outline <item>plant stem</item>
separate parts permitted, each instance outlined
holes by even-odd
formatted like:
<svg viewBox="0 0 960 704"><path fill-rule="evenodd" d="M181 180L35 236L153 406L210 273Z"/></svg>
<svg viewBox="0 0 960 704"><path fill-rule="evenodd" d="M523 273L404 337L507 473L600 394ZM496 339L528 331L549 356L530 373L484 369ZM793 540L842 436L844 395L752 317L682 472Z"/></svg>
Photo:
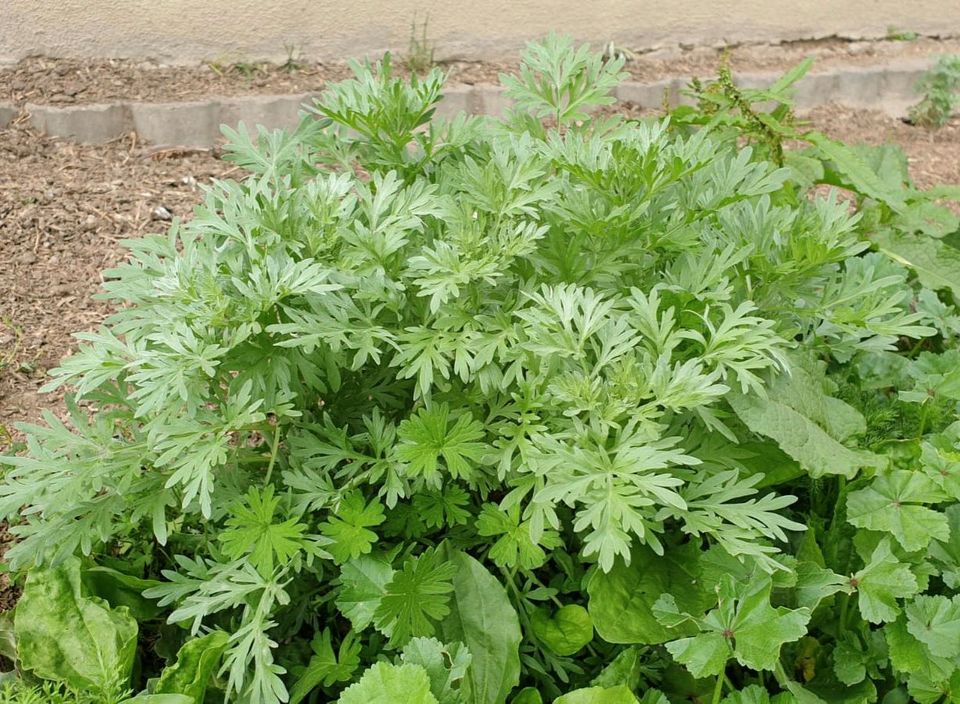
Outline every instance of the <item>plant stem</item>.
<svg viewBox="0 0 960 704"><path fill-rule="evenodd" d="M780 660L778 659L775 665L774 675L778 683L783 689L787 689L787 685L790 681L790 679L787 675Z"/></svg>
<svg viewBox="0 0 960 704"><path fill-rule="evenodd" d="M721 701L725 677L725 673L716 677L716 681L713 694L712 700L712 704L717 704Z"/></svg>
<svg viewBox="0 0 960 704"><path fill-rule="evenodd" d="M271 454L264 481L265 486L270 483L272 473L276 460L279 446L280 430L280 425L278 421L275 426L271 450Z"/></svg>
<svg viewBox="0 0 960 704"><path fill-rule="evenodd" d="M846 631L846 625L850 596L849 594L843 594L838 622L839 630L840 635Z"/></svg>
<svg viewBox="0 0 960 704"><path fill-rule="evenodd" d="M929 401L925 401L922 406L917 437L918 440L922 440L924 432L925 431L929 413L930 403Z"/></svg>

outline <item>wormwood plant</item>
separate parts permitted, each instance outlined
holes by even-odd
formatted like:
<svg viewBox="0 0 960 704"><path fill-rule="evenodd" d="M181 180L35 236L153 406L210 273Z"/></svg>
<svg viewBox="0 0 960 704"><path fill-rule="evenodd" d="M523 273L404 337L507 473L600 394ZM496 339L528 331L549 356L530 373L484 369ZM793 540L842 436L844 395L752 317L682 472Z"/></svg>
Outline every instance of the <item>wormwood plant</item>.
<svg viewBox="0 0 960 704"><path fill-rule="evenodd" d="M923 97L920 102L911 108L909 118L914 124L935 128L941 127L947 123L960 102L960 55L949 55L940 57L934 67L927 72L917 86Z"/></svg>
<svg viewBox="0 0 960 704"><path fill-rule="evenodd" d="M7 459L0 508L19 536L6 557L25 590L0 644L27 689L43 679L101 701L163 704L313 702L438 704L845 702L955 701L960 684L960 465L957 218L937 201L956 191L919 192L910 185L904 157L893 148L853 148L804 131L788 118L787 91L803 67L764 92L711 88L712 109L680 108L670 119L631 121L591 113L609 103L622 66L555 37L528 47L519 76L502 78L515 105L505 118L434 118L444 78L437 70L407 83L391 77L389 63L355 66L356 78L331 86L291 132L227 130L229 158L251 174L242 182L217 182L190 223L129 244L131 260L108 274L104 294L118 312L60 367L51 386L71 383L93 414L71 404L72 421L26 427L28 451ZM822 185L840 186L849 196L823 195ZM755 111L758 100L777 103L772 112Z"/></svg>

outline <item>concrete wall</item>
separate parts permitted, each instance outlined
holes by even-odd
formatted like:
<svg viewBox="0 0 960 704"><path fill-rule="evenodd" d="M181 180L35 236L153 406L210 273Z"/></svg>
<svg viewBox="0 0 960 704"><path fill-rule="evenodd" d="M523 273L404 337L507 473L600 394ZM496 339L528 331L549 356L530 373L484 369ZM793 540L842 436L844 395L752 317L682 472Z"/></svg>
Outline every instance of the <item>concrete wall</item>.
<svg viewBox="0 0 960 704"><path fill-rule="evenodd" d="M599 43L612 40L629 48L651 48L668 45L791 40L836 35L855 38L882 38L890 27L938 36L960 35L960 0L550 0L85 0L0 0L0 61L9 62L31 55L84 58L115 57L158 60L167 63L194 63L205 59L284 60L284 45L296 45L307 58L324 60L406 49L413 13L421 20L429 14L429 33L437 47L437 58L491 59L515 53L526 40L553 30L575 35L578 39Z"/></svg>

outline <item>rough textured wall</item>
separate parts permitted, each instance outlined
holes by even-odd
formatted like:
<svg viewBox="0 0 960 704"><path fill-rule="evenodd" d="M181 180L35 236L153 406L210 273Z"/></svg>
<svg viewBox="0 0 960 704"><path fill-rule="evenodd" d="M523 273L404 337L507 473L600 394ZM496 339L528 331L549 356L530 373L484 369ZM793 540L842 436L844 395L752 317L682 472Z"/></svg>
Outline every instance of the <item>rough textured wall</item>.
<svg viewBox="0 0 960 704"><path fill-rule="evenodd" d="M310 59L331 59L405 49L414 12L420 20L429 13L430 36L436 43L439 58L493 58L515 53L527 40L551 30L574 34L578 39L599 42L614 41L637 49L682 43L701 44L742 41L775 41L836 35L860 38L883 37L890 26L931 35L960 35L960 0L673 0L446 0L42 0L0 0L0 62L37 54L61 57L115 57L151 59L169 63L192 63L205 59L284 60L286 44L296 46Z"/></svg>

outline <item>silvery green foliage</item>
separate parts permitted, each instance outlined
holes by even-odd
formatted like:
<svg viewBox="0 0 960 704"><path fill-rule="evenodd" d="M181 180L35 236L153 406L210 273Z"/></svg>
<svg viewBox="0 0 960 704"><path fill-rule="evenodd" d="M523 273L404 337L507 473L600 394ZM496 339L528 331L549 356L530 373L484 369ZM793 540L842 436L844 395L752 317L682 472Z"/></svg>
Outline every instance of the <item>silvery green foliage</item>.
<svg viewBox="0 0 960 704"><path fill-rule="evenodd" d="M863 438L881 422L872 400L838 390L856 376L867 394L891 387L922 400L932 377L951 370L896 353L957 334L956 312L933 292L946 275L924 268L921 297L905 247L927 246L905 223L945 216L917 194L886 183L853 152L819 136L808 141L821 151L772 166L762 145L744 146L734 118L694 130L695 118L632 121L590 114L609 103L622 67L553 37L528 49L520 76L504 80L515 107L503 118L434 117L444 86L440 71L405 82L391 76L389 63L355 66L356 78L330 86L290 132L228 130L227 156L250 175L211 186L191 222L128 244L130 261L106 273L105 293L118 311L55 371L50 388L69 383L95 413L74 406L71 426L48 414L47 425L28 427L29 452L11 459L0 494L0 515L26 518L7 557L16 570L83 556L138 555L154 579L132 591L198 638L214 627L231 633L216 684L228 700L264 704L304 699L312 690L358 702L410 688L422 702L501 704L518 683L538 682L551 697L589 682L618 651L597 638L586 669L570 656L557 614L577 614L577 646L616 630L604 615L610 604L545 611L601 592L627 600L614 610L656 637L611 642L670 643L650 657L657 667L623 666L601 683L617 691L656 680L669 656L698 676L721 678L728 661L783 674L779 648L800 639L820 602L857 594L865 620L898 624L901 650L925 643L941 660L913 689L948 681L959 649L926 639L917 625L934 619L952 639L954 602L918 602L902 616L899 601L921 591L903 553L931 546L955 587L958 561L942 505L957 498L955 485L911 476ZM840 184L860 194L859 209L833 196L809 198L808 187L820 182ZM937 435L923 445L926 466L952 461L951 439ZM817 544L826 523L848 549L826 563ZM858 529L857 558L834 518L839 505ZM917 521L899 526L890 502L909 504ZM945 425L939 411L919 424L919 438ZM795 604L770 603L779 588L803 594ZM852 631L843 647L867 648ZM380 650L389 660L362 672ZM870 253L874 230L889 238ZM863 670L882 666L864 654ZM854 666L836 675L854 681Z"/></svg>

